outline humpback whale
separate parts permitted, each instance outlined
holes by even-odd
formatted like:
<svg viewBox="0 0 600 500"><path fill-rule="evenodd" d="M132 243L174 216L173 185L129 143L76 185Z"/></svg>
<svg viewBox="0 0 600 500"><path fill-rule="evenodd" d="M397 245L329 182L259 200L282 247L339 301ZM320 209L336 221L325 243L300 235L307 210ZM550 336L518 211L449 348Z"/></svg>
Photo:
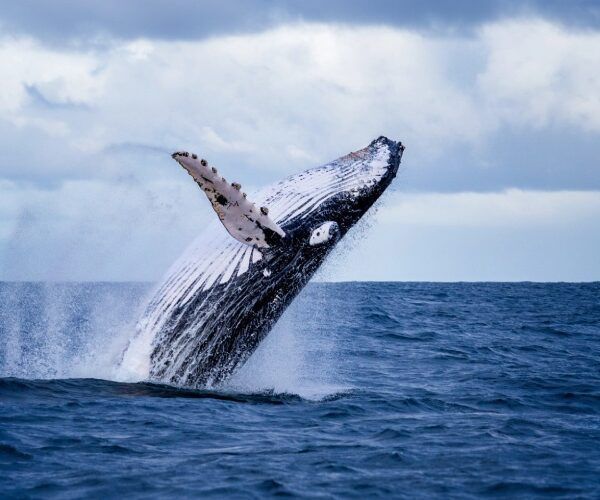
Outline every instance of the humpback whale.
<svg viewBox="0 0 600 500"><path fill-rule="evenodd" d="M227 182L215 168L194 154L178 152L171 155L192 177L208 198L220 221L207 228L172 267L156 290L137 326L137 336L125 351L121 364L134 363L135 351L141 344L145 345L147 359L143 365L144 377L154 381L192 387L210 387L221 383L246 361L292 301L307 283L335 245L378 199L396 176L404 148L403 144L381 136L361 150L350 153L322 166L310 169L282 180L250 196L243 192L239 184Z"/></svg>

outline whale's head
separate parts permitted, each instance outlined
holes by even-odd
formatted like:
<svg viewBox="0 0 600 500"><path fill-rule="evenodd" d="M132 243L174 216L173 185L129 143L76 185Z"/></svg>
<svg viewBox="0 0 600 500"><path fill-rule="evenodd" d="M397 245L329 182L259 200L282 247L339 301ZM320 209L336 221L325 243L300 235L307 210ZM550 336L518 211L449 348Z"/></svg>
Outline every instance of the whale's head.
<svg viewBox="0 0 600 500"><path fill-rule="evenodd" d="M275 185L272 195L265 193L265 203L270 209L271 216L286 231L286 236L281 243L284 244L289 237L294 245L304 245L318 253L328 250L356 223L382 194L397 174L404 147L401 142L396 142L384 137L379 137L364 148L341 157L328 164L308 170L290 177Z"/></svg>

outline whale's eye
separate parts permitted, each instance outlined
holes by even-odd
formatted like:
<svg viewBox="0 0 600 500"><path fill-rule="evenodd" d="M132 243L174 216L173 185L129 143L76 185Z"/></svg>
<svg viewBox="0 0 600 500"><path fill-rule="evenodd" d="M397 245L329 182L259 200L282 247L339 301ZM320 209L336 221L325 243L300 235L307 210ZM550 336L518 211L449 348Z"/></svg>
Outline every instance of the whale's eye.
<svg viewBox="0 0 600 500"><path fill-rule="evenodd" d="M339 235L339 227L337 223L333 221L327 221L316 228L312 232L308 243L312 246L319 245L336 239Z"/></svg>

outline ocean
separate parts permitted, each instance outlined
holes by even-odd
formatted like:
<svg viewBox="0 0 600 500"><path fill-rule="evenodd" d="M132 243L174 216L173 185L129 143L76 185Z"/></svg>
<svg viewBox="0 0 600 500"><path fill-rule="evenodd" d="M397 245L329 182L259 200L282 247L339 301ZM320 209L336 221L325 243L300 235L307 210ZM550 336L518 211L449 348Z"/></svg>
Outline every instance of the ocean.
<svg viewBox="0 0 600 500"><path fill-rule="evenodd" d="M137 283L4 283L0 285L0 497L5 498L153 498L176 497L257 498L280 496L307 498L600 498L600 283L310 283L254 354L227 384L217 390L192 390L118 379L115 368L151 286Z"/></svg>

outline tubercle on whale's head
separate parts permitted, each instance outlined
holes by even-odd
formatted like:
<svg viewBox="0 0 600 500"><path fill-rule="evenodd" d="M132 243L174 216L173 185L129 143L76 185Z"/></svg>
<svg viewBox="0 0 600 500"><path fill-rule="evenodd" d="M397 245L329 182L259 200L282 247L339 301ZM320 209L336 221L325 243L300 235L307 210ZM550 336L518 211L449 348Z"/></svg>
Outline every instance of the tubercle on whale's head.
<svg viewBox="0 0 600 500"><path fill-rule="evenodd" d="M400 141L393 141L384 136L380 136L369 144L365 149L374 148L387 148L389 152L388 154L387 171L380 181L380 187L384 189L388 187L389 183L396 177L405 147Z"/></svg>

